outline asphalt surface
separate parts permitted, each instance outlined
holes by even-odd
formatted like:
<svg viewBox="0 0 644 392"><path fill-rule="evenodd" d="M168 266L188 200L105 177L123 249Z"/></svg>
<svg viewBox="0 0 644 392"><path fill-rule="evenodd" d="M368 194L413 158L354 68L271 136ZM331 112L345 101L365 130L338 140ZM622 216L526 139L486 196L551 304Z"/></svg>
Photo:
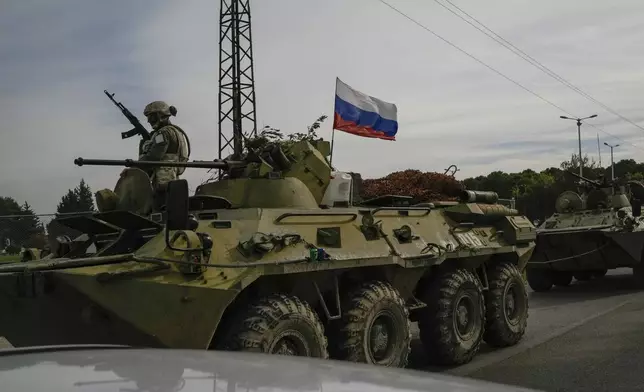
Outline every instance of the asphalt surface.
<svg viewBox="0 0 644 392"><path fill-rule="evenodd" d="M636 289L631 278L631 269L611 270L606 277L588 282L575 282L567 288L556 288L546 293L529 292L530 302L528 329L522 342L514 347L495 350L483 345L481 352L471 363L451 369L426 367L419 341L415 341L413 346L412 367L501 383L521 386L546 391L591 391L595 392L612 391L644 391L644 291Z"/></svg>
<svg viewBox="0 0 644 392"><path fill-rule="evenodd" d="M618 391L623 392L644 391L644 290L638 290L633 283L630 269L611 270L606 277L586 282L575 282L567 288L555 288L545 293L536 293L529 290L530 305L528 327L525 337L517 346L503 349L493 349L484 345L472 362L455 368L429 368L423 354L423 349L417 338L413 341L410 367L418 369L531 388L549 392L587 391L598 392ZM418 337L415 324L412 332ZM0 338L0 348L5 344Z"/></svg>

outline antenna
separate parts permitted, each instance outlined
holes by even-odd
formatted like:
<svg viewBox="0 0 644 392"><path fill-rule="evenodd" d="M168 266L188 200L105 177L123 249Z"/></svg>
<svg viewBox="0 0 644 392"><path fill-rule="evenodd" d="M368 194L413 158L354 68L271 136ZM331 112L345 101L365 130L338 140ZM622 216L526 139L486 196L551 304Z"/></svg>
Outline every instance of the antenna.
<svg viewBox="0 0 644 392"><path fill-rule="evenodd" d="M602 167L601 160L601 151L600 144L599 135L597 132L597 139L598 151L599 161L599 165L600 169Z"/></svg>
<svg viewBox="0 0 644 392"><path fill-rule="evenodd" d="M455 177L456 172L460 171L460 169L458 169L457 165L453 164L452 164L445 170L444 174L447 175L448 175L448 171L449 173L451 169L451 173L449 174L451 177Z"/></svg>

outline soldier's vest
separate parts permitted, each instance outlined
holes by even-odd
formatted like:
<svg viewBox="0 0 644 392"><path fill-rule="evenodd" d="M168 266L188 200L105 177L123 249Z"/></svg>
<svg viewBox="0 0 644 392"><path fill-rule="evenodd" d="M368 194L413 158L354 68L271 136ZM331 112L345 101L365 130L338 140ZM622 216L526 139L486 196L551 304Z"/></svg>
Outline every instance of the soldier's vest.
<svg viewBox="0 0 644 392"><path fill-rule="evenodd" d="M188 161L191 151L190 142L185 132L178 126L174 124L168 126L174 128L179 132L170 132L167 151L162 160L165 161L184 162ZM175 168L177 174L180 175L185 171L185 168Z"/></svg>

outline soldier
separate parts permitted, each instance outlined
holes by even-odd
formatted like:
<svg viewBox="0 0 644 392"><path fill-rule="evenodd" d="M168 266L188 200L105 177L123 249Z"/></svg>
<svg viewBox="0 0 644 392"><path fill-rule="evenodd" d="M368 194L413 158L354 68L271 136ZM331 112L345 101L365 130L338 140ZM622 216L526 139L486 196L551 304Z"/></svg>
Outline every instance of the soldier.
<svg viewBox="0 0 644 392"><path fill-rule="evenodd" d="M170 116L176 116L177 111L174 106L170 106L166 103L162 101L155 101L145 106L144 113L148 122L153 128L150 139L140 144L139 155L139 160L146 161L156 161L183 162L188 161L190 154L190 145L188 137L180 127L170 122ZM152 168L149 173L151 178L152 185L157 197L158 205L164 204L163 203L167 183L178 178L184 172L185 168L169 167Z"/></svg>
<svg viewBox="0 0 644 392"><path fill-rule="evenodd" d="M167 183L178 178L184 172L185 168L166 167L160 167L146 170L152 185L151 189L144 174L137 169L126 169L121 172L120 179L114 191L107 189L96 192L96 203L100 212L109 211L116 209L124 209L143 214L147 214L152 210L158 211L164 203ZM170 116L176 116L177 109L162 101L155 101L145 106L144 113L153 130L149 140L142 141L139 146L139 160L145 161L176 162L183 162L188 161L190 154L190 142L184 131L178 126L170 123ZM150 192L154 193L150 199Z"/></svg>

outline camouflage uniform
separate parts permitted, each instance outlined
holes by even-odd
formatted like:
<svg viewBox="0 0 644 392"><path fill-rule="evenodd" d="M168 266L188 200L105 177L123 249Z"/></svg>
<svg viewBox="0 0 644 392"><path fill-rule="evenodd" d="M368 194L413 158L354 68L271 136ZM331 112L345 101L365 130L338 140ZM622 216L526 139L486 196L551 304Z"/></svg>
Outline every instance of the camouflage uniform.
<svg viewBox="0 0 644 392"><path fill-rule="evenodd" d="M140 144L139 153L139 160L148 161L160 161L183 162L188 160L190 152L189 141L184 131L179 126L169 123L169 117L176 114L176 109L161 101L155 101L146 106L144 114L154 129L150 139ZM163 191L168 182L176 179L184 172L185 168L165 167L153 168L149 173L151 178L153 189Z"/></svg>

